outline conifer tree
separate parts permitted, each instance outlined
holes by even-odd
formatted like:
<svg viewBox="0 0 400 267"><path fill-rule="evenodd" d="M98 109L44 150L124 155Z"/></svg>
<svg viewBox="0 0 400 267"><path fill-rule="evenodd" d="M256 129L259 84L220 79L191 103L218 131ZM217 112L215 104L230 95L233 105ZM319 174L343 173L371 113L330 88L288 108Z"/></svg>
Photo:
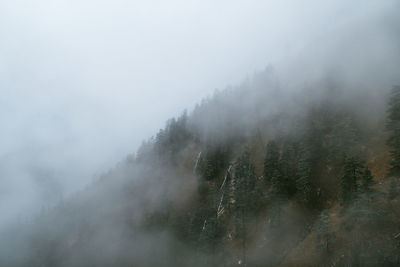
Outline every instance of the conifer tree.
<svg viewBox="0 0 400 267"><path fill-rule="evenodd" d="M191 216L188 229L188 238L189 244L194 245L192 246L197 247L199 244L199 240L202 229L203 223L204 222L201 216L201 212L197 210L196 210L192 216Z"/></svg>
<svg viewBox="0 0 400 267"><path fill-rule="evenodd" d="M298 148L297 143L293 142L289 142L285 147L282 154L281 158L279 162L279 169L282 176L282 188L288 196L292 195L296 191L295 184L297 168L297 152Z"/></svg>
<svg viewBox="0 0 400 267"><path fill-rule="evenodd" d="M219 244L220 238L220 226L218 222L218 216L217 212L218 202L218 189L215 183L207 182L208 188L205 198L206 204L203 208L203 220L199 237L200 250L210 255L214 255Z"/></svg>
<svg viewBox="0 0 400 267"><path fill-rule="evenodd" d="M269 185L269 191L268 191L270 198L275 199L279 199L287 197L288 183L289 178L288 177L289 174L288 170L289 166L289 152L285 152L281 158L278 144L274 141L270 141L267 146L266 156L264 162L264 178L265 182Z"/></svg>
<svg viewBox="0 0 400 267"><path fill-rule="evenodd" d="M266 152L266 154L264 162L264 178L266 182L271 182L271 180L275 177L276 179L277 172L279 169L279 161L280 155L279 148L278 144L274 141L270 141L267 145Z"/></svg>
<svg viewBox="0 0 400 267"><path fill-rule="evenodd" d="M297 170L297 176L296 183L297 193L300 197L301 201L306 204L310 204L312 192L311 175L311 157L309 149L303 144L301 144L299 153Z"/></svg>
<svg viewBox="0 0 400 267"><path fill-rule="evenodd" d="M389 199L392 200L397 196L398 192L397 188L397 184L395 180L393 178L390 183L389 190Z"/></svg>
<svg viewBox="0 0 400 267"><path fill-rule="evenodd" d="M229 161L229 150L228 146L224 145L207 145L206 152L205 150L204 156L201 157L199 161L198 172L202 178L208 181L212 180L218 176L221 172L227 165Z"/></svg>
<svg viewBox="0 0 400 267"><path fill-rule="evenodd" d="M232 182L231 175L231 166L229 166L227 171L224 183L223 184L221 187L222 194L220 202L221 207L217 207L221 210L218 210L218 212L221 212L223 208L225 210L230 210L231 208L233 195L233 191L231 187Z"/></svg>
<svg viewBox="0 0 400 267"><path fill-rule="evenodd" d="M208 173L207 168L211 168L212 161L200 157L198 162L199 166L198 171L199 177L198 196L200 205L198 206L190 226L191 236L192 242L194 242L196 248L200 251L207 254L214 255L219 239L220 228L218 224L217 216L218 198L218 189L216 183L214 183L205 175Z"/></svg>
<svg viewBox="0 0 400 267"><path fill-rule="evenodd" d="M235 170L234 183L234 198L235 202L234 209L234 217L236 229L236 236L242 240L243 261L246 265L246 252L247 232L248 222L251 215L256 211L258 203L259 197L256 184L256 177L253 163L251 161L249 151L246 149L236 162Z"/></svg>
<svg viewBox="0 0 400 267"><path fill-rule="evenodd" d="M270 198L274 199L279 198L285 198L287 197L286 188L283 181L285 179L280 171L281 170L275 170L272 175L271 177L269 191Z"/></svg>
<svg viewBox="0 0 400 267"><path fill-rule="evenodd" d="M392 89L388 105L388 114L387 123L386 127L389 132L390 130L390 135L387 141L387 144L390 148L391 161L390 164L390 175L400 175L400 86L396 86Z"/></svg>
<svg viewBox="0 0 400 267"><path fill-rule="evenodd" d="M177 164L177 157L181 149L183 149L191 138L192 135L188 128L187 123L187 115L186 111L177 119L174 118L168 121L166 126L164 130L160 130L156 137L155 144L155 148L157 152L158 156L164 163Z"/></svg>
<svg viewBox="0 0 400 267"><path fill-rule="evenodd" d="M368 167L366 167L363 174L361 178L362 183L361 186L361 192L366 192L370 191L370 186L372 185L373 181L373 177L371 173L371 172Z"/></svg>
<svg viewBox="0 0 400 267"><path fill-rule="evenodd" d="M362 177L363 169L363 165L356 157L345 158L344 169L340 180L341 190L341 201L342 205L346 205L356 197L358 186L358 180Z"/></svg>
<svg viewBox="0 0 400 267"><path fill-rule="evenodd" d="M207 217L204 221L202 226L200 235L199 240L200 246L200 250L206 253L213 255L216 251L218 245L219 237L219 227L217 219L215 214L209 214L212 216Z"/></svg>
<svg viewBox="0 0 400 267"><path fill-rule="evenodd" d="M268 142L264 165L264 177L269 186L268 195L270 200L269 215L269 224L273 227L279 225L282 211L282 205L288 198L290 190L290 186L295 172L294 162L295 160L294 156L295 152L293 150L292 144L288 144L285 148L281 157L280 154L279 147L275 141Z"/></svg>

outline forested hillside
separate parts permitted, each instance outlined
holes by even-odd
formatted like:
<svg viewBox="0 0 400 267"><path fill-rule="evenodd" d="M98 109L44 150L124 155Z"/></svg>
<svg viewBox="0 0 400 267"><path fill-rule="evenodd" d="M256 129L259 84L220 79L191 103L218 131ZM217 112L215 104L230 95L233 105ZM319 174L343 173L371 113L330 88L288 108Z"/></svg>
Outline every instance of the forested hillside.
<svg viewBox="0 0 400 267"><path fill-rule="evenodd" d="M2 237L0 256L0 266L304 266L398 266L400 262L400 197L398 192L400 169L400 87L372 89L352 88L328 81L296 90L284 90L270 68L240 86L223 90L204 100L191 111L167 122L166 127L142 144L141 148L85 189L54 207L44 210L33 218L9 229Z"/></svg>

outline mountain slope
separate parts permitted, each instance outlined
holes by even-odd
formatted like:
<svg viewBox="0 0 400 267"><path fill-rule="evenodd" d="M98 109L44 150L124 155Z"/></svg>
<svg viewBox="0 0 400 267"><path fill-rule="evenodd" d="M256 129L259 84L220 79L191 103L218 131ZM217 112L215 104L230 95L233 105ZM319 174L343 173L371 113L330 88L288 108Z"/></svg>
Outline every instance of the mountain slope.
<svg viewBox="0 0 400 267"><path fill-rule="evenodd" d="M399 217L396 211L399 207L398 179L386 177L390 163L389 151L385 144L388 134L385 129L387 92L382 92L378 97L361 88L350 91L327 84L319 88L319 94L314 96L312 88L290 92L284 91L274 79L270 69L240 87L225 90L204 101L190 113L169 121L156 137L145 142L135 155L131 155L89 187L55 207L41 213L30 222L14 226L2 236L10 242L1 247L0 263L5 266L303 266L393 266L399 263ZM364 177L353 181L344 179L348 166L354 166L353 171L365 175L367 166L371 171L374 180L364 187ZM348 185L355 188L347 192ZM260 83L267 89L260 90Z"/></svg>

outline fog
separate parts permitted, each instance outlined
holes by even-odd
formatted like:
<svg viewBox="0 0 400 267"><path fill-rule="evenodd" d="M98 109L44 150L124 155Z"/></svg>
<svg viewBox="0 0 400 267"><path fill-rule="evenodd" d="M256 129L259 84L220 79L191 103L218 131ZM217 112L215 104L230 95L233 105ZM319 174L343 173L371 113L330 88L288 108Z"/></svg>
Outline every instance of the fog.
<svg viewBox="0 0 400 267"><path fill-rule="evenodd" d="M360 77L374 77L360 84L372 86L385 79L384 85L391 86L398 78L399 40L393 37L399 30L395 13L400 5L394 1L302 1L192 1L92 1L52 1L48 0L36 1L2 0L0 4L0 196L0 227L37 211L44 206L51 206L89 184L128 154L136 151L142 141L155 134L168 118L179 115L185 108L191 109L204 97L231 84L236 85L269 65L276 69L279 77L290 75L292 79L284 79L283 84L290 88L305 85L321 78L327 70L332 70L347 86L355 86L354 81L360 82ZM378 70L386 74L379 76L365 76Z"/></svg>

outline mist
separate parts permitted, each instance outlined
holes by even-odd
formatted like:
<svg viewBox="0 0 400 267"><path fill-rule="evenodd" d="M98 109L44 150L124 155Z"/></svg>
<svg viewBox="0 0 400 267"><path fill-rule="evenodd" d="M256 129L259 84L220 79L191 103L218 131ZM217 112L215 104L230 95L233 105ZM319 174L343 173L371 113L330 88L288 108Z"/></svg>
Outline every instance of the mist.
<svg viewBox="0 0 400 267"><path fill-rule="evenodd" d="M127 155L137 159L146 148L145 140L151 144L170 118L179 116L188 109L188 123L204 144L237 140L233 151L239 150L242 139L250 138L258 128L264 140L292 131L299 114L305 114L311 103L325 103L331 89L340 91L337 101L368 120L364 123L370 130L381 126L389 90L393 85L400 84L400 19L397 15L400 5L397 1L324 1L308 0L301 3L294 1L170 1L61 1L43 0L39 1L5 0L0 3L0 148L0 231L18 222L29 220L42 210L54 207L74 197L105 178L114 179L113 169L126 164ZM171 181L184 174L182 170L193 163L201 148L190 143L180 153L184 165L163 167L156 176L166 175ZM169 232L162 236L142 236L150 245L162 239L165 257L171 254L167 245L184 246ZM137 170L122 166L124 183L147 176L138 170L149 167L141 161ZM198 182L193 178L185 183L176 182L176 188L185 188L185 200L193 200ZM157 205L169 198L162 194L166 184L149 188ZM283 112L287 119L272 130L265 124ZM102 199L101 193L95 192L100 199L117 207L122 199ZM142 221L147 211L136 205L137 221ZM132 258L145 257L148 248ZM117 240L123 233L110 233ZM210 103L204 108L195 105L200 103ZM247 128L240 138L235 134ZM139 203L151 201L138 198ZM177 189L170 189L173 196ZM99 240L108 239L100 235Z"/></svg>

